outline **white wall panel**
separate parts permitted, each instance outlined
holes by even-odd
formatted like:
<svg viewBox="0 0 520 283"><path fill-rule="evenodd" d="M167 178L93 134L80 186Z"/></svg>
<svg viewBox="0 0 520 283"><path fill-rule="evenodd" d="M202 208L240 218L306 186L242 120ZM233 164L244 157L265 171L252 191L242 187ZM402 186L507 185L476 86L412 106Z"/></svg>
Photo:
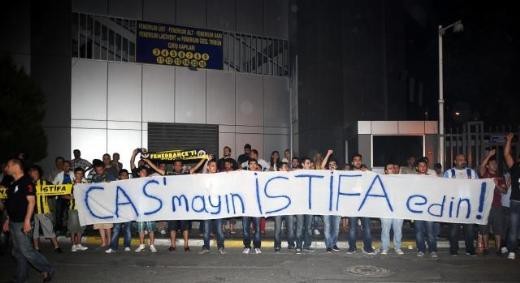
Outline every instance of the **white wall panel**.
<svg viewBox="0 0 520 283"><path fill-rule="evenodd" d="M100 159L107 149L107 138L106 140L107 131L104 129L85 129L71 128L71 149L80 149L82 153L82 158L86 159L90 161L95 158Z"/></svg>
<svg viewBox="0 0 520 283"><path fill-rule="evenodd" d="M264 126L285 127L289 127L289 116L290 112L289 103L289 92L287 86L287 78L269 77L265 77L263 81L264 83Z"/></svg>
<svg viewBox="0 0 520 283"><path fill-rule="evenodd" d="M119 63L109 63L108 80L108 120L127 121L141 121L141 64Z"/></svg>
<svg viewBox="0 0 520 283"><path fill-rule="evenodd" d="M135 19L141 19L142 9L142 0L108 0L108 13L112 16L128 18Z"/></svg>
<svg viewBox="0 0 520 283"><path fill-rule="evenodd" d="M263 126L263 104L262 81L262 77L254 75L236 73L236 94L237 92L236 98L237 100L236 105L237 123L238 125L259 126Z"/></svg>
<svg viewBox="0 0 520 283"><path fill-rule="evenodd" d="M260 35L263 33L263 1L251 0L237 0L237 32L250 33Z"/></svg>
<svg viewBox="0 0 520 283"><path fill-rule="evenodd" d="M108 134L107 149L108 153L112 155L114 152L118 152L121 158L120 162L122 162L125 169L130 169L129 163L132 151L136 148L143 147L141 143L141 132L133 130L108 130Z"/></svg>
<svg viewBox="0 0 520 283"><path fill-rule="evenodd" d="M236 0L207 0L207 26L209 29L213 29L229 31L234 31L236 26L236 19L235 15L236 11Z"/></svg>
<svg viewBox="0 0 520 283"><path fill-rule="evenodd" d="M211 124L220 124L235 125L235 78L234 73L208 70L207 73L207 122Z"/></svg>
<svg viewBox="0 0 520 283"><path fill-rule="evenodd" d="M72 62L71 87L71 119L85 119L106 120L107 85L107 62L90 60L74 59L73 57Z"/></svg>
<svg viewBox="0 0 520 283"><path fill-rule="evenodd" d="M283 158L283 154L285 149L289 148L289 136L287 135L264 135L264 148L266 160L270 157L272 151L279 151L281 157Z"/></svg>
<svg viewBox="0 0 520 283"><path fill-rule="evenodd" d="M143 67L143 121L150 122L174 122L174 100L174 77L175 73L173 68L168 66L152 65L145 64Z"/></svg>
<svg viewBox="0 0 520 283"><path fill-rule="evenodd" d="M178 25L188 26L193 27L205 27L205 19L206 11L205 0L177 0L175 5L176 9L175 13L176 23ZM212 13L211 11L208 13Z"/></svg>
<svg viewBox="0 0 520 283"><path fill-rule="evenodd" d="M192 71L187 68L175 68L175 122L180 123L205 123L206 119L205 115L206 111L205 80L205 71Z"/></svg>
<svg viewBox="0 0 520 283"><path fill-rule="evenodd" d="M218 147L219 152L215 153L218 157L219 158L221 158L223 153L223 146L227 146L231 147L232 151L232 157L236 159L241 152L240 150L238 156L237 153L237 149L235 144L235 140L236 136L235 133L219 133L219 149Z"/></svg>
<svg viewBox="0 0 520 283"><path fill-rule="evenodd" d="M80 120L72 119L71 122L71 128L85 128L102 129L106 129L107 125L107 121L105 120Z"/></svg>
<svg viewBox="0 0 520 283"><path fill-rule="evenodd" d="M174 9L175 1L171 0L147 0L143 2L143 20L146 21L161 23L170 24L175 24L174 17Z"/></svg>
<svg viewBox="0 0 520 283"><path fill-rule="evenodd" d="M264 0L264 35L273 37L277 38L281 38L288 39L288 15L289 7L288 0Z"/></svg>

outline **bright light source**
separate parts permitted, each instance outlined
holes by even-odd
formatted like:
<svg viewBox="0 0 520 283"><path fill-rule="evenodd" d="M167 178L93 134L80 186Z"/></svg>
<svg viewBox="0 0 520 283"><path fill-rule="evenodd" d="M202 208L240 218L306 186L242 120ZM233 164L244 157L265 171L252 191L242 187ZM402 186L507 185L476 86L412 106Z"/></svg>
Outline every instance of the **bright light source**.
<svg viewBox="0 0 520 283"><path fill-rule="evenodd" d="M455 114L454 112L455 116L460 116L462 114L459 112L455 112Z"/></svg>

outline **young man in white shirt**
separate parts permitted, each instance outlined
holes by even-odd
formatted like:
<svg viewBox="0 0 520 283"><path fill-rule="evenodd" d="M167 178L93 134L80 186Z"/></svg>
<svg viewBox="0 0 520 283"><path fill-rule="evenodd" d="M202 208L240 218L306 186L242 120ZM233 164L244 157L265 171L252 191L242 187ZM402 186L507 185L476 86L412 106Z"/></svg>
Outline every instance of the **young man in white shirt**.
<svg viewBox="0 0 520 283"><path fill-rule="evenodd" d="M252 149L250 155L250 160L252 159L256 160L256 164L261 166L260 171L265 171L269 170L270 166L270 164L263 159L259 158L259 155L257 150L256 149ZM242 163L241 166L244 169L250 170L249 167L249 160L247 161Z"/></svg>

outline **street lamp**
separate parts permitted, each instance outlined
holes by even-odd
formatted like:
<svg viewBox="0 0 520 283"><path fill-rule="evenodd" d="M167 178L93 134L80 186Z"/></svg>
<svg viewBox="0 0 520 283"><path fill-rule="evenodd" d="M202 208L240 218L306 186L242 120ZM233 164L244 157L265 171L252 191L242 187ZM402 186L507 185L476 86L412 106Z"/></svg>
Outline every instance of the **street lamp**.
<svg viewBox="0 0 520 283"><path fill-rule="evenodd" d="M444 111L444 105L443 82L443 36L448 30L453 29L453 32L462 32L464 27L461 20L459 20L445 27L441 25L438 26L438 53L439 85L439 98L438 102L439 110L439 161L444 168L445 154L445 150Z"/></svg>

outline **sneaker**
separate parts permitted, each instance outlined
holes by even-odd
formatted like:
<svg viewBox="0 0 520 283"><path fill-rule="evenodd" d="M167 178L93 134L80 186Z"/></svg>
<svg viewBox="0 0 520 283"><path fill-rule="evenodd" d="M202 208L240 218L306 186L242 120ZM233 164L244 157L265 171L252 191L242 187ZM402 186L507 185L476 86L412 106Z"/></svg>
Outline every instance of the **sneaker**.
<svg viewBox="0 0 520 283"><path fill-rule="evenodd" d="M303 251L307 253L313 253L314 251L315 250L309 247L306 248L304 248Z"/></svg>
<svg viewBox="0 0 520 283"><path fill-rule="evenodd" d="M430 254L432 258L438 258L438 254L435 252L431 252L431 254Z"/></svg>
<svg viewBox="0 0 520 283"><path fill-rule="evenodd" d="M501 248L500 251L503 255L504 254L508 253L508 251L507 246L506 248L505 246Z"/></svg>
<svg viewBox="0 0 520 283"><path fill-rule="evenodd" d="M404 254L403 250L399 249L396 249L395 252L397 255L404 255Z"/></svg>
<svg viewBox="0 0 520 283"><path fill-rule="evenodd" d="M474 256L477 254L474 252L465 252L465 255L468 256Z"/></svg>
<svg viewBox="0 0 520 283"><path fill-rule="evenodd" d="M281 249L280 247L277 247L274 249L275 253L279 253Z"/></svg>
<svg viewBox="0 0 520 283"><path fill-rule="evenodd" d="M211 250L204 248L198 253L201 255L207 254L211 252L209 251Z"/></svg>
<svg viewBox="0 0 520 283"><path fill-rule="evenodd" d="M363 250L363 253L369 255L376 255L377 254L375 250L373 250L367 251Z"/></svg>
<svg viewBox="0 0 520 283"><path fill-rule="evenodd" d="M333 251L335 252L339 252L340 250L335 244L332 248Z"/></svg>
<svg viewBox="0 0 520 283"><path fill-rule="evenodd" d="M150 245L150 250L152 253L156 253L157 251L157 250L154 245Z"/></svg>
<svg viewBox="0 0 520 283"><path fill-rule="evenodd" d="M450 251L450 255L453 256L457 256L458 254L458 252L456 251Z"/></svg>
<svg viewBox="0 0 520 283"><path fill-rule="evenodd" d="M82 244L77 244L79 245L76 245L76 249L79 251L84 251L88 249L89 248L81 245Z"/></svg>
<svg viewBox="0 0 520 283"><path fill-rule="evenodd" d="M332 248L326 248L326 252L331 253L333 252Z"/></svg>
<svg viewBox="0 0 520 283"><path fill-rule="evenodd" d="M72 245L71 250L71 252L77 252L78 250L77 245Z"/></svg>
<svg viewBox="0 0 520 283"><path fill-rule="evenodd" d="M134 251L138 253L143 251L145 249L145 245L144 244L140 244L139 247Z"/></svg>
<svg viewBox="0 0 520 283"><path fill-rule="evenodd" d="M131 250L131 248L129 247L125 247L124 250L126 252L130 252Z"/></svg>
<svg viewBox="0 0 520 283"><path fill-rule="evenodd" d="M514 260L515 258L515 253L513 252L509 252L507 258L507 259Z"/></svg>
<svg viewBox="0 0 520 283"><path fill-rule="evenodd" d="M356 254L357 252L357 250L355 249L350 249L345 253L348 255Z"/></svg>
<svg viewBox="0 0 520 283"><path fill-rule="evenodd" d="M106 250L105 249L105 253L109 254L113 253L117 253L115 252L117 251L110 248Z"/></svg>
<svg viewBox="0 0 520 283"><path fill-rule="evenodd" d="M298 248L295 249L297 255L301 255L302 253L302 249Z"/></svg>
<svg viewBox="0 0 520 283"><path fill-rule="evenodd" d="M262 252L260 248L255 248L254 251L255 254L261 254Z"/></svg>
<svg viewBox="0 0 520 283"><path fill-rule="evenodd" d="M220 255L222 255L226 254L226 250L225 252L224 248L219 248L218 251Z"/></svg>
<svg viewBox="0 0 520 283"><path fill-rule="evenodd" d="M424 256L424 252L418 252L417 255L419 257L423 257Z"/></svg>
<svg viewBox="0 0 520 283"><path fill-rule="evenodd" d="M242 252L242 254L249 254L251 249L249 248L244 248Z"/></svg>
<svg viewBox="0 0 520 283"><path fill-rule="evenodd" d="M381 250L381 253L379 254L383 255L387 255L388 254L388 250L386 249Z"/></svg>
<svg viewBox="0 0 520 283"><path fill-rule="evenodd" d="M314 229L313 233L314 231L314 235L320 235L320 231L318 229Z"/></svg>

